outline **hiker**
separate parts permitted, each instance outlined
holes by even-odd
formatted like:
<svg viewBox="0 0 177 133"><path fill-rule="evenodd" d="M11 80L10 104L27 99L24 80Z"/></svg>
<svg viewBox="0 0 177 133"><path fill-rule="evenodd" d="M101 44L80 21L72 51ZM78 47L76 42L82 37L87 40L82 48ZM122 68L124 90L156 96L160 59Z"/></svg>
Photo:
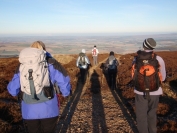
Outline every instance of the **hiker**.
<svg viewBox="0 0 177 133"><path fill-rule="evenodd" d="M152 38L148 38L144 40L143 45L143 49L145 50L140 51L140 49L137 53L137 57L136 55L133 62L132 73L133 81L135 86L134 90L135 96L135 105L136 115L137 127L139 131L139 133L155 133L157 132L156 121L157 119L156 112L158 105L159 101L159 97L163 94L162 89L160 86L163 80L164 81L166 77L166 75L165 64L163 59L159 56L155 54L153 50L156 46L156 41Z"/></svg>
<svg viewBox="0 0 177 133"><path fill-rule="evenodd" d="M17 96L22 91L21 104L22 117L27 126L28 133L42 133L40 132L54 133L56 126L59 114L58 100L56 94L56 92L53 86L57 84L63 96L65 97L69 96L71 91L70 78L65 70L58 61L52 58L51 54L46 51L45 44L41 41L36 41L29 47L24 49L20 52L19 59L20 64L18 66L12 79L9 83L7 87L9 93L13 96Z"/></svg>
<svg viewBox="0 0 177 133"><path fill-rule="evenodd" d="M99 52L97 48L96 49L96 45L94 45L94 48L92 50L93 64L93 65L97 65L98 61L97 62L98 58L98 54Z"/></svg>
<svg viewBox="0 0 177 133"><path fill-rule="evenodd" d="M82 49L81 54L80 52L76 62L76 66L79 67L80 70L81 80L83 84L85 83L86 75L88 74L88 70L91 65L89 59L86 55L85 49Z"/></svg>
<svg viewBox="0 0 177 133"><path fill-rule="evenodd" d="M119 64L117 59L115 58L114 53L115 52L111 51L107 60L106 61L105 66L107 69L108 75L109 85L112 90L116 89L116 83L117 69L118 64Z"/></svg>

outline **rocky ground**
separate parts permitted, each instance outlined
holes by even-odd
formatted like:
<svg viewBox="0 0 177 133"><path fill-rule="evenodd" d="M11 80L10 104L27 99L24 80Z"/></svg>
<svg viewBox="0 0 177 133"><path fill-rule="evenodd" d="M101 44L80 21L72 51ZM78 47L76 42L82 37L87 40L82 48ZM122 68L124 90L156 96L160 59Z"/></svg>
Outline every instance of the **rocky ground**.
<svg viewBox="0 0 177 133"><path fill-rule="evenodd" d="M85 84L82 84L80 81L79 69L75 67L77 55L70 55L66 56L62 55L56 55L54 56L67 70L71 78L71 81L73 93L71 97L67 99L60 97L61 101L60 114L58 121L56 133L102 133L137 133L136 120L134 102L134 97L133 88L131 82L131 64L134 54L116 55L117 59L119 59L120 63L117 79L117 85L115 90L110 89L107 83L107 76L102 67L102 63L104 63L108 56L108 54L99 54L99 64L91 67L87 76ZM157 113L158 117L157 121L158 133L173 133L177 132L177 87L177 66L176 68L177 61L176 52L159 52L158 54L164 58L166 64L167 74L167 79L163 84L163 88L164 94L160 97L160 101L158 107ZM21 117L20 110L17 97L11 97L8 93L6 89L7 84L12 77L16 66L17 66L18 62L17 58L10 58L8 59L0 59L0 63L2 64L0 68L0 132L7 133L24 132L23 122ZM88 55L91 62L92 62L91 55Z"/></svg>

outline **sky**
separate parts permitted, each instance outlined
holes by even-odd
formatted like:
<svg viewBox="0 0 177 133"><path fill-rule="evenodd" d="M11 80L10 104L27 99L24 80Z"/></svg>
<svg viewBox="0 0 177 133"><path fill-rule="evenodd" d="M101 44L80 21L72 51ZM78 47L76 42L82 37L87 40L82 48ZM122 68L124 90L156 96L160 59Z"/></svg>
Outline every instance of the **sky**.
<svg viewBox="0 0 177 133"><path fill-rule="evenodd" d="M150 32L169 33L173 33L177 32L177 0L0 0L0 35L48 35L48 36L64 34L98 34L131 33L145 33Z"/></svg>

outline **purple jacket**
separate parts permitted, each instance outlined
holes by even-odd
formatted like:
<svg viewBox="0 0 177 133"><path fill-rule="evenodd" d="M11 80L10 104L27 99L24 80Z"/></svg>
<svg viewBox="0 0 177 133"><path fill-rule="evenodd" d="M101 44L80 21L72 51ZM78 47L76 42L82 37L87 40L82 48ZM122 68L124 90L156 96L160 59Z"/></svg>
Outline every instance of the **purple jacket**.
<svg viewBox="0 0 177 133"><path fill-rule="evenodd" d="M59 111L57 98L56 93L54 97L54 98L50 100L40 103L30 104L26 104L22 99L21 107L22 105L22 115L23 119L41 119L54 117L59 115ZM70 79L65 70L61 65L61 64L54 59L55 58L50 58L50 56L49 55L48 62L48 67L50 75L50 79L53 84L56 83L59 87L61 92L64 97L68 96L70 93L71 87L70 83ZM12 96L17 96L20 91L20 86L19 67L18 67L12 79L9 83L7 87L7 88L9 92Z"/></svg>

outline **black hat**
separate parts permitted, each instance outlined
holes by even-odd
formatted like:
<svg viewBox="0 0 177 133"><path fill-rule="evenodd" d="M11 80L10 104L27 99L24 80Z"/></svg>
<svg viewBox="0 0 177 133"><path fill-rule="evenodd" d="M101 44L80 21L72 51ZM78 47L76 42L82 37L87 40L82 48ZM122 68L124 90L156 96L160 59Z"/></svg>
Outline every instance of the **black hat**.
<svg viewBox="0 0 177 133"><path fill-rule="evenodd" d="M152 38L148 38L146 39L145 39L143 43L143 47L146 49L153 50L156 46L156 41Z"/></svg>
<svg viewBox="0 0 177 133"><path fill-rule="evenodd" d="M111 50L110 55L114 55L114 52L112 51Z"/></svg>

